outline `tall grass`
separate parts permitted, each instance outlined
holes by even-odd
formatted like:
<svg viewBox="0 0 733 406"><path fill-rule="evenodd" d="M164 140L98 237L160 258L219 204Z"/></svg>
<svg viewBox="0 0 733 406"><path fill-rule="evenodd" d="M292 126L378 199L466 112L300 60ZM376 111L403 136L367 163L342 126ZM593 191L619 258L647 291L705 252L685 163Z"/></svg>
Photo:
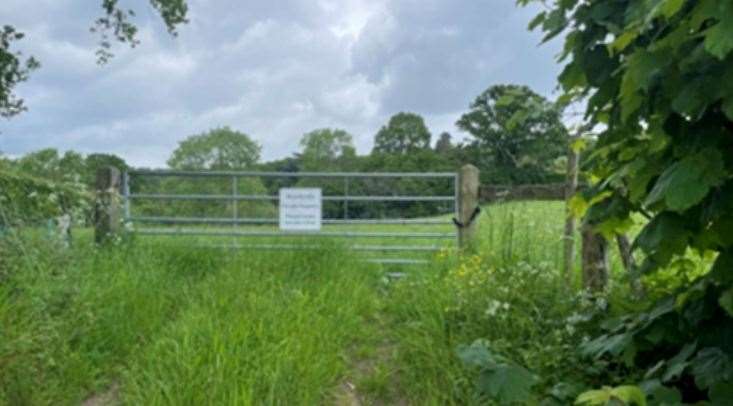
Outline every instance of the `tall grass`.
<svg viewBox="0 0 733 406"><path fill-rule="evenodd" d="M353 263L336 249L305 253L240 257L225 266L216 277L205 281L183 314L166 328L127 371L124 378L125 398L131 404L317 404L329 399L347 366L348 348L372 333L368 322L376 308L377 300L373 272L358 263Z"/></svg>
<svg viewBox="0 0 733 406"><path fill-rule="evenodd" d="M68 252L29 247L33 259L19 255L8 264L8 275L0 287L0 404L74 404L114 386L121 386L119 397L133 404L184 403L247 403L265 401L272 403L315 402L328 397L347 363L346 348L365 335L376 300L374 271L352 263L337 246L313 252L271 255L238 254L228 251L149 243L101 250L80 243Z"/></svg>
<svg viewBox="0 0 733 406"><path fill-rule="evenodd" d="M398 268L407 275L397 280L385 276L393 269L362 263L341 245L327 243L319 250L270 252L191 247L186 240L145 238L102 249L93 247L87 234L67 251L41 235L14 244L0 238L3 255L0 272L0 404L75 404L106 392L108 400L134 404L334 404L345 379L356 386L358 397L369 402L424 404L472 404L486 401L474 396L475 372L462 366L456 354L456 346L481 338L531 371L572 375L574 364L568 361L584 335L567 321L578 309L580 298L568 292L560 276L564 213L562 203L535 202L491 205L480 218L478 246L474 254L460 257L450 249L440 253L428 267Z"/></svg>

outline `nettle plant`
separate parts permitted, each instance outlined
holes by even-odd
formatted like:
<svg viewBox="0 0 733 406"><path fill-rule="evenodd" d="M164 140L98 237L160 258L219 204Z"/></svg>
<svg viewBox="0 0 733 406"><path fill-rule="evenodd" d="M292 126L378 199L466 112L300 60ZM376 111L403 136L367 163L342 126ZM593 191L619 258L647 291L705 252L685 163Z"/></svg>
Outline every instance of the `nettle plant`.
<svg viewBox="0 0 733 406"><path fill-rule="evenodd" d="M649 312L629 317L609 327L608 334L585 349L595 357L621 356L624 363L647 369L644 377L650 398L669 396L686 401L722 399L722 394L733 395L733 247L733 7L733 0L649 0L629 1L607 0L557 0L531 22L530 29L542 28L546 41L563 34L564 48L559 59L566 64L559 78L566 100L587 99L586 119L603 128L586 162L589 175L597 180L584 197L591 203L585 220L606 230L623 231L632 215L644 215L648 220L633 246L642 252L645 260L638 270L649 275L669 266L670 262L690 251L717 256L709 272L683 288L672 302L664 302ZM675 387L675 394L651 391L661 382L665 388ZM518 0L522 6L534 0Z"/></svg>

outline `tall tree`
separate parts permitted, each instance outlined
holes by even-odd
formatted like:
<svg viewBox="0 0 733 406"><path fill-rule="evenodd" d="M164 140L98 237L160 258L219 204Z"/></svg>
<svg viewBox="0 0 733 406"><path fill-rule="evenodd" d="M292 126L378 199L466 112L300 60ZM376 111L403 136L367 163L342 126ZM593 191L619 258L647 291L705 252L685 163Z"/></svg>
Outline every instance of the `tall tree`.
<svg viewBox="0 0 733 406"><path fill-rule="evenodd" d="M381 128L375 137L375 144L373 152L377 153L398 154L402 155L419 150L430 148L431 134L425 124L423 118L419 115L412 113L401 112L391 117L387 125Z"/></svg>
<svg viewBox="0 0 733 406"><path fill-rule="evenodd" d="M329 169L340 160L353 158L356 154L352 135L343 130L337 129L317 129L304 135L300 142L300 144L303 149L301 156L302 165L305 170L318 170Z"/></svg>
<svg viewBox="0 0 733 406"><path fill-rule="evenodd" d="M253 167L260 160L261 146L250 138L247 134L233 130L228 127L220 127L201 134L191 136L180 142L178 147L167 162L170 168L192 170L224 170L245 169Z"/></svg>
<svg viewBox="0 0 733 406"><path fill-rule="evenodd" d="M565 153L568 133L561 119L562 109L558 106L524 86L512 85L496 85L487 89L471 103L469 112L465 113L457 122L458 127L472 136L477 147L489 160L481 169L488 173L497 172L496 176L513 183L546 181L552 172L553 161Z"/></svg>
<svg viewBox="0 0 733 406"><path fill-rule="evenodd" d="M85 173L82 180L90 189L95 189L96 177L98 169L111 166L116 168L121 171L124 171L130 168L124 159L114 154L102 153L93 153L86 156L85 161Z"/></svg>
<svg viewBox="0 0 733 406"><path fill-rule="evenodd" d="M435 151L440 154L444 155L450 152L453 148L451 133L445 132L441 133L437 142L435 146Z"/></svg>
<svg viewBox="0 0 733 406"><path fill-rule="evenodd" d="M26 154L17 160L17 168L22 172L37 177L57 181L61 180L60 175L60 158L58 151L53 148L46 148Z"/></svg>
<svg viewBox="0 0 733 406"><path fill-rule="evenodd" d="M0 117L8 118L26 110L25 102L14 93L15 87L28 79L31 72L41 66L38 60L32 57L27 58L20 52L11 49L13 43L23 38L24 34L16 30L13 26L5 25L0 30ZM133 10L121 8L118 4L120 0L101 0L103 14L94 23L92 30L100 35L99 47L97 54L99 63L105 63L113 56L111 52L112 40L128 44L134 48L139 42L137 38L137 26L129 20L136 14ZM172 35L176 34L176 26L186 22L187 8L187 0L149 0L150 4L161 16L167 28Z"/></svg>

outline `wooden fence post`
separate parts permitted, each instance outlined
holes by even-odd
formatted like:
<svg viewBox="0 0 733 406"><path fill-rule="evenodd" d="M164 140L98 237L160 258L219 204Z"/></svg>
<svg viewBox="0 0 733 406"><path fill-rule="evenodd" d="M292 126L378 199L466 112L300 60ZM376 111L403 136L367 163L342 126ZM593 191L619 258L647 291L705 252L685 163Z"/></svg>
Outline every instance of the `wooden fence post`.
<svg viewBox="0 0 733 406"><path fill-rule="evenodd" d="M475 236L477 227L475 219L477 215L476 211L479 207L479 172L478 168L469 164L463 166L460 170L459 175L458 200L459 210L458 217L459 227L458 231L459 241L459 245L461 249L470 247Z"/></svg>
<svg viewBox="0 0 733 406"><path fill-rule="evenodd" d="M563 238L564 242L564 274L566 283L568 287L573 286L573 276L575 264L575 232L576 224L574 215L570 209L570 201L577 191L578 181L578 161L579 155L572 146L572 142L578 137L573 137L568 148L568 153L565 192L566 219Z"/></svg>
<svg viewBox="0 0 733 406"><path fill-rule="evenodd" d="M585 223L582 227L582 271L583 287L593 292L598 292L604 290L608 284L609 277L608 264L608 243L603 235L600 234L593 230L593 226Z"/></svg>
<svg viewBox="0 0 733 406"><path fill-rule="evenodd" d="M120 205L121 198L119 192L121 180L120 172L117 168L109 166L109 167L98 168L96 176L96 194L94 215L95 231L95 243L100 244L105 243L119 234L121 228Z"/></svg>

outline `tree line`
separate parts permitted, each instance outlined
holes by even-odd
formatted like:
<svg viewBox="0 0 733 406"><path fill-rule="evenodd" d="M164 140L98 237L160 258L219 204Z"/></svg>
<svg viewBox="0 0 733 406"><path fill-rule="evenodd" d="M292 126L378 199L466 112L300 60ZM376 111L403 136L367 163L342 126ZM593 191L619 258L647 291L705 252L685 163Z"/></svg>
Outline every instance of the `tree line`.
<svg viewBox="0 0 733 406"><path fill-rule="evenodd" d="M523 85L497 85L489 88L472 102L468 111L460 117L456 125L469 136L458 143L450 133L442 132L435 141L422 116L409 112L401 112L394 115L375 133L373 150L367 155L357 155L353 135L343 129L323 128L310 131L301 136L299 151L285 158L264 162L261 158L262 146L247 133L225 126L190 136L180 142L167 161L168 168L182 170L207 170L301 172L452 172L465 163L472 163L482 171L482 183L501 184L546 183L562 180L568 132L562 121L562 106L548 100ZM326 195L394 195L452 195L453 184L444 179L350 180L347 186L342 179L289 178L239 178L237 186L239 194L276 194L280 187L319 185ZM94 153L85 156L75 151L60 153L57 149L48 148L29 153L17 159L0 158L0 165L50 181L75 184L88 190L94 189L96 171L103 166L114 166L121 170L134 169L124 158L113 154ZM327 202L324 209L329 217L350 217L381 216L407 212L412 216L433 214L451 209L447 206L430 202L397 202L378 204ZM188 178L141 178L131 182L132 192L228 194L232 192L232 179L219 179L203 182ZM204 216L221 216L235 211L230 203L213 204L209 202L178 202L166 206L165 214L182 213ZM266 205L240 202L236 212L259 215L269 211ZM160 202L146 201L138 205L144 213L162 212Z"/></svg>

